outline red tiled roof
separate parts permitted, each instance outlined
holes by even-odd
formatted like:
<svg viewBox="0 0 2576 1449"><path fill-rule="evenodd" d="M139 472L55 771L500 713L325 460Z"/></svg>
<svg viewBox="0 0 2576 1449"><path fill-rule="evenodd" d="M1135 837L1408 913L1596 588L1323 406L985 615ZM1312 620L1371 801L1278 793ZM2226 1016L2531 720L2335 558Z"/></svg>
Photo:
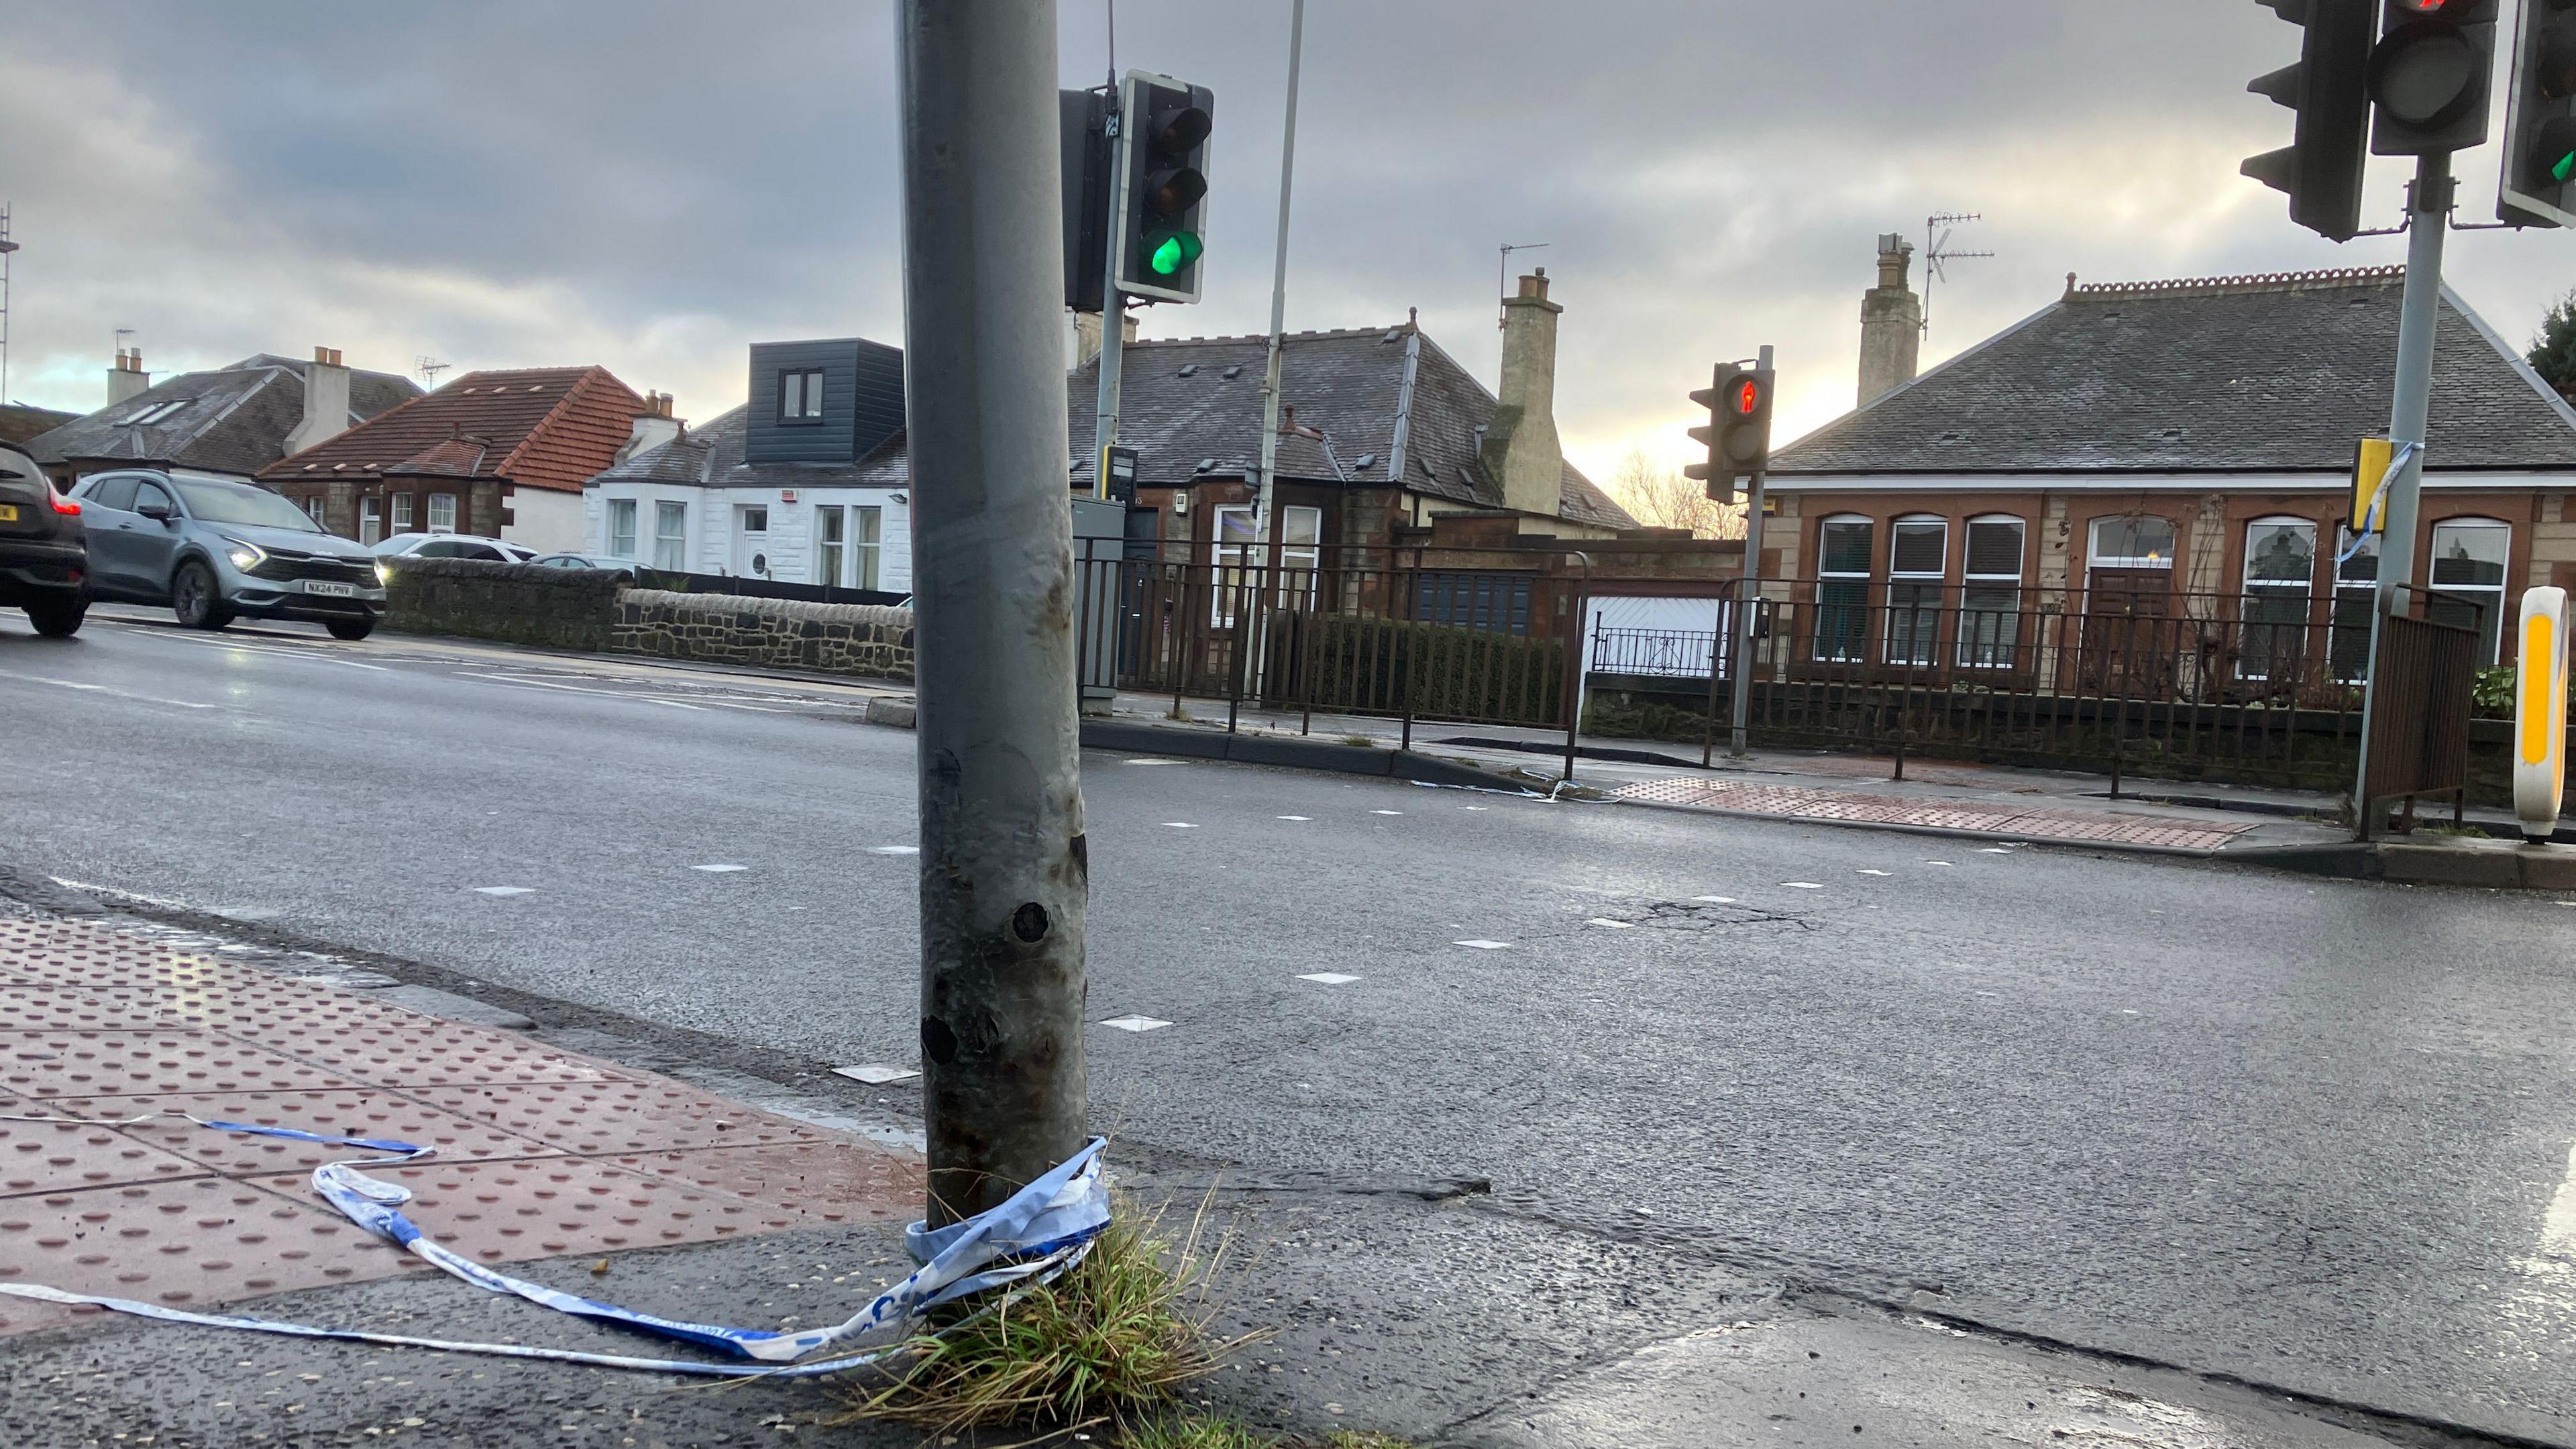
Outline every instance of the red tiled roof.
<svg viewBox="0 0 2576 1449"><path fill-rule="evenodd" d="M462 376L437 391L402 404L349 431L261 469L260 478L279 483L326 474L426 473L442 476L499 478L519 485L578 492L586 480L607 468L632 435L633 419L647 410L643 399L600 366L481 371Z"/></svg>

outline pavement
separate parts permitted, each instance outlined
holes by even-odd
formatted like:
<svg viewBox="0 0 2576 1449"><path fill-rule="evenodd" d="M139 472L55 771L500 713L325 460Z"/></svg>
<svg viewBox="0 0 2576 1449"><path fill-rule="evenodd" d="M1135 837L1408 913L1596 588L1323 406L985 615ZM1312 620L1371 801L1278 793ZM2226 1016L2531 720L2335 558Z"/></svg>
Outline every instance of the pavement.
<svg viewBox="0 0 2576 1449"><path fill-rule="evenodd" d="M1093 1110L1131 1187L1178 1202L1213 1199L1247 1245L1229 1320L1279 1331L1210 1393L1301 1432L1344 1423L1459 1444L1821 1442L2051 1442L2080 1435L2148 1443L2576 1442L2576 1187L2576 998L2560 896L2302 878L2183 855L1923 836L1088 751ZM834 1075L834 1066L913 1064L912 735L864 726L864 691L413 640L345 646L283 630L210 638L108 617L65 646L0 623L0 690L22 771L0 782L0 859L12 898L362 993L421 987L529 1021L519 1035L621 1074L641 1071L856 1144L898 1144L918 1126L918 1093ZM300 1358L120 1322L43 1329L0 1342L1 1421L37 1444L156 1430L222 1444L205 1415L272 1373L328 1386L329 1444L488 1393L520 1443L640 1409L670 1443L709 1442L802 1404L477 1365ZM671 1298L716 1317L819 1312L855 1288L763 1273L813 1263L839 1275L892 1245L883 1227L851 1225L612 1255L611 1287L668 1258ZM396 1277L302 1290L266 1307L486 1335L538 1330L454 1284ZM539 1261L585 1282L582 1257Z"/></svg>

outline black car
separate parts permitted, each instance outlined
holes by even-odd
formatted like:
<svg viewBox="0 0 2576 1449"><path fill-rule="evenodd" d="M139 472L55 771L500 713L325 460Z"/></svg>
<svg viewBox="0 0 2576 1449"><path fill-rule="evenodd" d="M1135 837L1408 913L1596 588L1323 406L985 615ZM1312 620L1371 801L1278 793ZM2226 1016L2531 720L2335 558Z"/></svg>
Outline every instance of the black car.
<svg viewBox="0 0 2576 1449"><path fill-rule="evenodd" d="M88 564L81 504L56 492L32 459L14 448L0 446L0 607L22 607L40 635L65 638L79 630L86 612L85 580Z"/></svg>
<svg viewBox="0 0 2576 1449"><path fill-rule="evenodd" d="M92 597L169 605L184 626L219 630L239 616L321 622L336 639L363 640L383 617L386 594L373 554L356 542L328 533L283 495L237 480L182 471L136 470L97 474L83 480L74 494L85 510L90 544L89 589Z"/></svg>

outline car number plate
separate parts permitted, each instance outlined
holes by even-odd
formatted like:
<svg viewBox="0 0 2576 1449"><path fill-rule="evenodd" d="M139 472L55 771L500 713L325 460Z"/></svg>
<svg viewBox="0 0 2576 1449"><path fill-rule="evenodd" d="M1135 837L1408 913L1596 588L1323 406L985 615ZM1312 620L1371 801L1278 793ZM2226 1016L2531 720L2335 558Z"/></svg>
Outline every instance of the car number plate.
<svg viewBox="0 0 2576 1449"><path fill-rule="evenodd" d="M354 584L315 581L306 581L303 587L308 594L335 597L353 597L356 591Z"/></svg>
<svg viewBox="0 0 2576 1449"><path fill-rule="evenodd" d="M0 523L13 523L19 521L19 509L17 505L11 504L0 504Z"/></svg>

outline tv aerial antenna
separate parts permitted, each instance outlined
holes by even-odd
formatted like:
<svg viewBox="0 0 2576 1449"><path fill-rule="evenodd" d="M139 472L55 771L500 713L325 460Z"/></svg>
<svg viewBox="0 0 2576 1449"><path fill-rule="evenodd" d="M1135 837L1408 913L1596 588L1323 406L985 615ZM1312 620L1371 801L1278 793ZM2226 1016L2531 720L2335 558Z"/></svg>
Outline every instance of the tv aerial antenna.
<svg viewBox="0 0 2576 1449"><path fill-rule="evenodd" d="M429 355L423 354L415 357L415 370L422 377L424 388L435 390L437 375L453 366L439 361Z"/></svg>
<svg viewBox="0 0 2576 1449"><path fill-rule="evenodd" d="M1952 243L1956 226L1982 221L1982 215L1974 213L1944 213L1927 217L1924 259L1926 270L1922 331L1928 337L1931 314L1931 296L1935 282L1946 282L1946 263L1959 260L1990 259L1996 256L1992 251L1953 250Z"/></svg>
<svg viewBox="0 0 2576 1449"><path fill-rule="evenodd" d="M1508 295L1508 259L1513 252L1523 250L1548 249L1552 244L1541 243L1537 244L1502 244L1499 248L1497 298ZM1498 305L1498 329L1507 327L1508 310Z"/></svg>

